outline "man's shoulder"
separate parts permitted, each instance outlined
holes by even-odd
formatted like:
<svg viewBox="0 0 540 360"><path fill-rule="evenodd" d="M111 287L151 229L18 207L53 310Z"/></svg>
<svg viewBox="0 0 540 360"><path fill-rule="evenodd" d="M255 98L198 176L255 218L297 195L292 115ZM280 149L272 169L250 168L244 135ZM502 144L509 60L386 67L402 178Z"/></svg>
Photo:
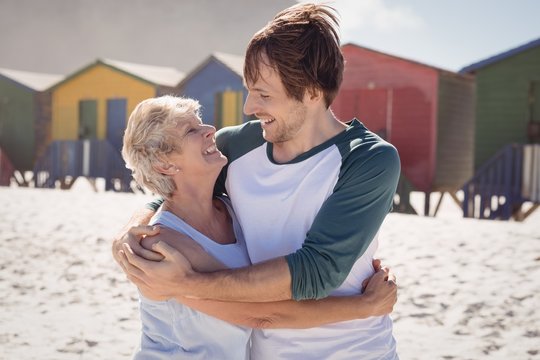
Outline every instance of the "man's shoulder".
<svg viewBox="0 0 540 360"><path fill-rule="evenodd" d="M216 136L217 139L221 139L226 141L230 138L247 137L258 137L262 138L262 129L259 121L254 120L239 125L233 126L224 127L217 131Z"/></svg>
<svg viewBox="0 0 540 360"><path fill-rule="evenodd" d="M216 142L218 149L224 153L224 155L228 157L230 162L234 160L265 143L265 141L262 135L262 129L259 121L251 121L240 125L222 128L216 134Z"/></svg>
<svg viewBox="0 0 540 360"><path fill-rule="evenodd" d="M375 133L370 130L363 124L359 121L355 119L349 125L342 140L337 144L342 154L343 158L350 158L354 159L359 158L369 158L375 156L387 157L391 159L397 157L399 161L397 149L392 144L385 140Z"/></svg>
<svg viewBox="0 0 540 360"><path fill-rule="evenodd" d="M345 140L340 142L339 146L342 158L339 178L341 184L360 184L364 187L365 181L377 180L375 182L380 189L395 189L400 175L401 167L399 155L397 150L393 145L365 127L364 125L359 122L350 126Z"/></svg>

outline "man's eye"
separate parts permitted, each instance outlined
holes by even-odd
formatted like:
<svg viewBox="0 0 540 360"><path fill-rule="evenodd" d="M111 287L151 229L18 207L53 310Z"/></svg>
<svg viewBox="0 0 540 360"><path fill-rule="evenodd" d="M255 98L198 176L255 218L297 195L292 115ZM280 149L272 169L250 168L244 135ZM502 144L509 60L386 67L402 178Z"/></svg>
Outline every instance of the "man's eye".
<svg viewBox="0 0 540 360"><path fill-rule="evenodd" d="M261 98L265 99L270 98L268 97L270 96L266 95L261 94Z"/></svg>

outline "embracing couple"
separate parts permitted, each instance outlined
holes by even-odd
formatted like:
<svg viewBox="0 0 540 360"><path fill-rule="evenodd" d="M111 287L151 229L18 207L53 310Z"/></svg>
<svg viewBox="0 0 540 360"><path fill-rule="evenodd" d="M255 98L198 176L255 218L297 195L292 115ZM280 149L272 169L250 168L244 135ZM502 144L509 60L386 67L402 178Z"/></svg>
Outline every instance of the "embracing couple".
<svg viewBox="0 0 540 360"><path fill-rule="evenodd" d="M244 77L248 93L243 112L260 120L217 131L202 122L197 100L168 96L145 100L131 114L124 137L123 156L136 181L162 197L148 208L137 212L124 231L113 243L113 255L129 278L139 289L142 326L141 343L134 356L138 359L398 359L389 315L398 297L394 275L374 259L378 230L391 207L400 172L399 158L395 148L364 127L357 119L345 124L336 119L330 108L342 81L344 62L340 49L336 13L326 5L300 4L282 11L250 40L245 56Z"/></svg>

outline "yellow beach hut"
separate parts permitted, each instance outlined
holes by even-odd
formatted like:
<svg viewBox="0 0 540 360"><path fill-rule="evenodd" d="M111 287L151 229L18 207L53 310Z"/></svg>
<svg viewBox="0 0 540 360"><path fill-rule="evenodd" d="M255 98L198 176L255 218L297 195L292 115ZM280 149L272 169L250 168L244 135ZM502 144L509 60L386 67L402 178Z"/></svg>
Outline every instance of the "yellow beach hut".
<svg viewBox="0 0 540 360"><path fill-rule="evenodd" d="M51 96L52 119L50 144L45 154L37 163L34 169L37 187L55 187L60 183L60 188L69 188L78 177L85 177L91 180L103 177L106 181L106 190L130 191L131 178L120 155L123 134L128 116L137 104L145 99L166 94L176 94L175 87L182 79L184 74L174 68L137 64L120 61L100 59L69 76L49 89Z"/></svg>
<svg viewBox="0 0 540 360"><path fill-rule="evenodd" d="M120 149L127 118L136 105L141 101L148 98L165 94L171 94L175 92L174 88L184 77L183 73L174 68L138 64L106 59L98 59L97 61L76 72L51 88L52 104L52 140L107 139L116 149Z"/></svg>

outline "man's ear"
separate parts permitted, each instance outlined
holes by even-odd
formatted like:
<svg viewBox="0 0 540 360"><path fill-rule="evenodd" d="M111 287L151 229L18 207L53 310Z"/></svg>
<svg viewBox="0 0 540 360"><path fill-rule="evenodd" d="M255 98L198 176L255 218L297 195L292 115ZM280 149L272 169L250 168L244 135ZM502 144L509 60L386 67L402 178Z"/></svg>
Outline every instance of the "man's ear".
<svg viewBox="0 0 540 360"><path fill-rule="evenodd" d="M320 89L312 88L311 88L306 90L306 92L304 96L304 100L307 101L315 103L321 101L323 101L323 93Z"/></svg>

